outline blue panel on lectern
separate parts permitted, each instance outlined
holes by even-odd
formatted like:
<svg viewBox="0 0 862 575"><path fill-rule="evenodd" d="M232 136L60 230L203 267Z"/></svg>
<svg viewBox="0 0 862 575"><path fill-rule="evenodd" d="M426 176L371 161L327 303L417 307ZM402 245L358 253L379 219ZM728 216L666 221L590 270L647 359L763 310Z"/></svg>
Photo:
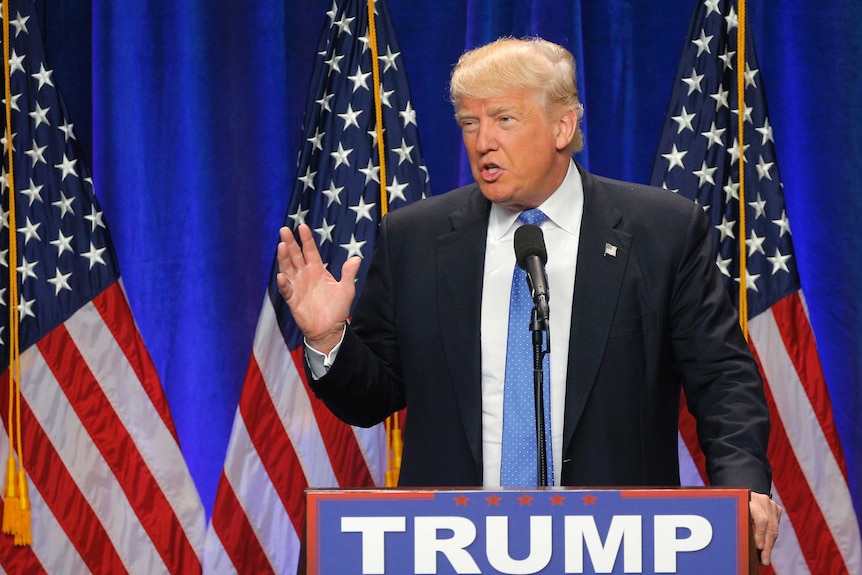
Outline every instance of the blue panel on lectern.
<svg viewBox="0 0 862 575"><path fill-rule="evenodd" d="M551 489L524 491L507 490L427 491L309 491L308 571L309 575L435 574L634 573L688 573L724 575L743 574L747 566L748 518L748 492L744 490L690 489L645 490L579 490Z"/></svg>

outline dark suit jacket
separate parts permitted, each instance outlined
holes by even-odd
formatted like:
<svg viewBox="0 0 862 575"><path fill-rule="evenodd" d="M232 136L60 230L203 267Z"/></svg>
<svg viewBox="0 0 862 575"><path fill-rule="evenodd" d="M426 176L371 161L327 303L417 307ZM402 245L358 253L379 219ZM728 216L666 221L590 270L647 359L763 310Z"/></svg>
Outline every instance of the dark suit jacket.
<svg viewBox="0 0 862 575"><path fill-rule="evenodd" d="M712 484L751 488L764 494L770 491L771 473L765 452L769 430L768 413L756 364L749 353L710 250L710 229L701 207L670 192L595 176L582 171L585 198L572 311L551 308L551 313L572 313L566 388L562 484L584 486L678 486L677 428L680 388L684 388L689 408L694 413ZM374 425L396 410L407 407L400 485L405 486L477 486L482 484L480 321L484 258L490 203L473 184L392 212L384 219L364 290L357 303L351 327L328 374L311 386L339 418L358 426ZM605 255L606 243L616 247L616 256Z"/></svg>

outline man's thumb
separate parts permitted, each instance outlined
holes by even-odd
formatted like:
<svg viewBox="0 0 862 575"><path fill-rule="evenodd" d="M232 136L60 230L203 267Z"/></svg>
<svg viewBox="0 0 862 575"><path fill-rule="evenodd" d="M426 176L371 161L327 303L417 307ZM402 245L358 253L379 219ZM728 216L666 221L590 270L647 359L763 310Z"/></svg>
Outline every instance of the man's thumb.
<svg viewBox="0 0 862 575"><path fill-rule="evenodd" d="M348 281L352 284L355 280L362 262L362 257L354 256L347 259L342 266L341 281Z"/></svg>

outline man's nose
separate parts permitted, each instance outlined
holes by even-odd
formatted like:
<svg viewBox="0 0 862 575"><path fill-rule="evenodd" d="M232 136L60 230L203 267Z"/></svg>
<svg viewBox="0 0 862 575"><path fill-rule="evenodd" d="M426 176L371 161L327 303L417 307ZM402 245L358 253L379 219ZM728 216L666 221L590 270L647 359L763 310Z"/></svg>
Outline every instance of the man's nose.
<svg viewBox="0 0 862 575"><path fill-rule="evenodd" d="M498 141L493 124L488 122L480 122L478 129L476 141L476 148L478 152L483 153L497 149L498 145Z"/></svg>

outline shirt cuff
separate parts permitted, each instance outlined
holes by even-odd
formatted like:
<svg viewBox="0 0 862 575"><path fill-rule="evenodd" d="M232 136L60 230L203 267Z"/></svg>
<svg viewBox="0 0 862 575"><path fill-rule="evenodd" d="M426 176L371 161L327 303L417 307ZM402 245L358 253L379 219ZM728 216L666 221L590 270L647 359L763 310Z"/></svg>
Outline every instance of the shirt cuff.
<svg viewBox="0 0 862 575"><path fill-rule="evenodd" d="M344 338L346 331L346 325L345 323L340 340L328 354L323 353L311 347L304 338L304 344L305 358L312 376L316 380L321 378L326 375L334 362Z"/></svg>

